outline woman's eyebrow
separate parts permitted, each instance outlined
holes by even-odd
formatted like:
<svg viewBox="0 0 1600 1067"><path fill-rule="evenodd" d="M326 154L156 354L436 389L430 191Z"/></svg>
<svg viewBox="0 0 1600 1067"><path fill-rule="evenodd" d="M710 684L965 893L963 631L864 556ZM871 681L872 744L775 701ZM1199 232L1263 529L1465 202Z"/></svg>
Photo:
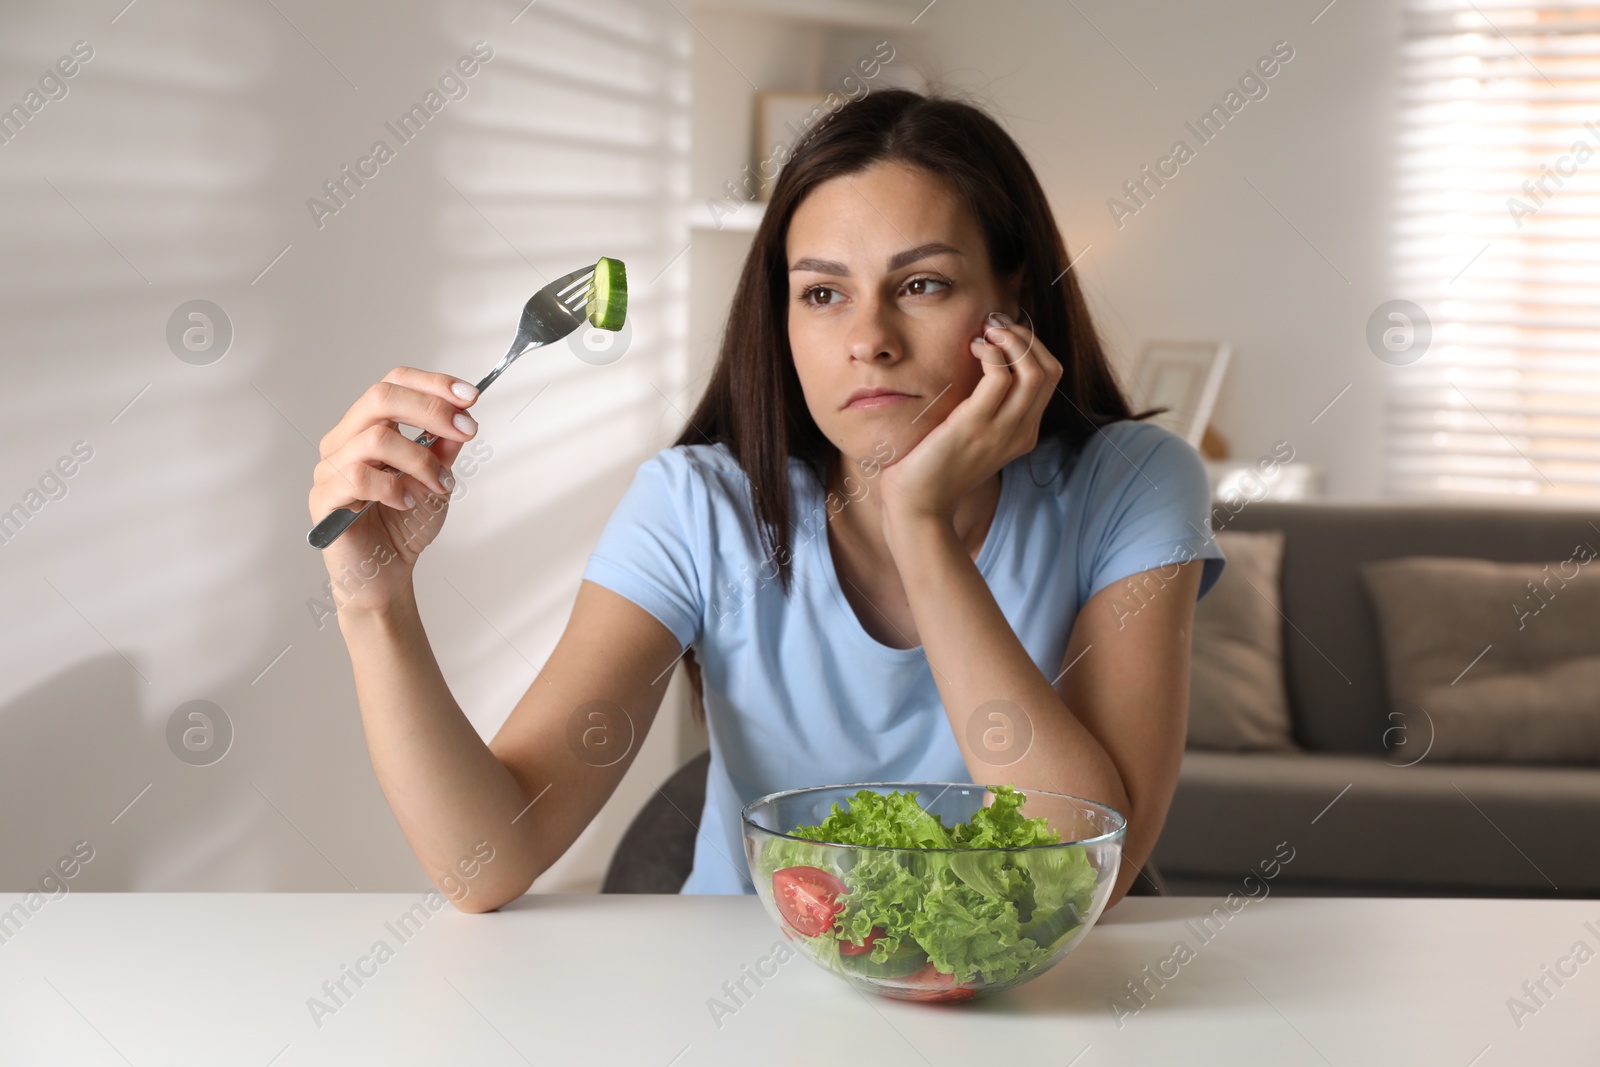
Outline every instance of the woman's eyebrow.
<svg viewBox="0 0 1600 1067"><path fill-rule="evenodd" d="M885 270L894 271L913 262L939 254L965 255L959 249L941 242L933 242L897 253L889 258ZM840 276L849 276L850 272L847 266L842 263L810 257L806 257L797 261L789 267L790 272L807 271Z"/></svg>

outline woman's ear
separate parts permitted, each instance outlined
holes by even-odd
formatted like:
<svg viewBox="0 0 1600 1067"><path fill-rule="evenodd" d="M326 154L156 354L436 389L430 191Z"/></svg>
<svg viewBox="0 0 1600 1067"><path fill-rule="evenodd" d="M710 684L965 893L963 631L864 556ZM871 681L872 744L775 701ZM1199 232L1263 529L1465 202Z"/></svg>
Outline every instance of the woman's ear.
<svg viewBox="0 0 1600 1067"><path fill-rule="evenodd" d="M1013 321L1021 321L1021 307L1019 302L1025 270L1024 266L1019 266L1004 284L1005 299L1009 314Z"/></svg>

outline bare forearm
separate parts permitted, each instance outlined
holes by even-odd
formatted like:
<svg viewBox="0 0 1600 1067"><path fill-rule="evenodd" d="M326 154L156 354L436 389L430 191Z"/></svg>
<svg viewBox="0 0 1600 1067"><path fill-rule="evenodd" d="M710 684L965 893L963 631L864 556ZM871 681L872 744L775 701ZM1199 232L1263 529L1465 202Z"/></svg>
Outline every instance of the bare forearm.
<svg viewBox="0 0 1600 1067"><path fill-rule="evenodd" d="M480 737L451 694L427 638L411 590L382 612L340 611L339 622L350 654L368 751L378 781L418 860L436 884L451 874L466 890L456 901L464 910L482 910L476 905L500 902L523 892L538 872L529 868L531 849L513 820L528 802L521 786ZM473 866L474 874L469 880L457 864L484 855L479 844L486 841L493 850L493 860Z"/></svg>
<svg viewBox="0 0 1600 1067"><path fill-rule="evenodd" d="M1122 852L1120 869L1113 891L1107 903L1107 908L1119 902L1126 894L1147 862L1156 845L1163 827L1170 800L1170 796L1159 813L1142 810L1135 814L1124 809L1118 809L1127 815L1129 822Z"/></svg>
<svg viewBox="0 0 1600 1067"><path fill-rule="evenodd" d="M1067 708L1014 633L977 568L948 523L930 519L896 524L888 536L919 634L954 733L974 782L1008 781L1019 786L1066 793L1101 802L1125 813L1129 802L1116 767L1099 742ZM985 729L1007 729L1005 720L987 718L991 711L1012 717L1013 745L1020 729L1032 732L1025 754L1016 759L1014 750L990 751L982 740Z"/></svg>

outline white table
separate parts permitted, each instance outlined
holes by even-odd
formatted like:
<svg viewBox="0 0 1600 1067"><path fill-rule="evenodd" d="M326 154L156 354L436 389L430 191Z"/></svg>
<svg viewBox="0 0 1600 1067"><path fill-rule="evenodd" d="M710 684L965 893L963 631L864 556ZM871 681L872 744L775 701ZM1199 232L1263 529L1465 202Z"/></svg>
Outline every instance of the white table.
<svg viewBox="0 0 1600 1067"><path fill-rule="evenodd" d="M1600 901L1556 901L1270 898L1250 903L1202 940L1192 924L1222 901L1209 898L1132 898L1117 906L1057 969L987 1001L950 1005L903 1003L866 996L796 955L718 1024L708 1003L782 939L754 897L527 896L498 913L469 916L446 905L400 939L390 927L422 894L73 894L45 905L0 947L0 1064L147 1065L420 1065L617 1064L646 1067L734 1064L1131 1065L1176 1064L1496 1067L1600 1063L1600 958L1560 963L1580 940L1600 953ZM1193 951L1143 1009L1118 1021L1109 1005L1148 963L1154 973L1180 939ZM317 1025L306 1002L382 939L394 954L363 965L372 975ZM1577 971L1516 1026L1506 1003L1547 966Z"/></svg>

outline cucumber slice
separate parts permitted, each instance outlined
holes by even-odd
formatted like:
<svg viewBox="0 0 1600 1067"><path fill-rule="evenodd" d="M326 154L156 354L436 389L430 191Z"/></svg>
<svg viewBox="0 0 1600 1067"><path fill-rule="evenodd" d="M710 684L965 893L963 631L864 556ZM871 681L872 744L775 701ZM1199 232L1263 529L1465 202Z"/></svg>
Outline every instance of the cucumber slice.
<svg viewBox="0 0 1600 1067"><path fill-rule="evenodd" d="M627 290L625 269L623 261L602 257L596 263L586 308L588 320L597 328L615 332L621 330L625 321L627 305Z"/></svg>
<svg viewBox="0 0 1600 1067"><path fill-rule="evenodd" d="M1070 901L1052 912L1036 918L1021 926L1021 937L1030 938L1042 949L1050 949L1065 935L1082 926L1083 921L1076 907Z"/></svg>
<svg viewBox="0 0 1600 1067"><path fill-rule="evenodd" d="M863 977L882 979L904 978L920 970L928 961L927 953L909 936L902 936L901 945L881 963L872 962L870 953L857 956L839 955L839 962L842 968L850 973Z"/></svg>

